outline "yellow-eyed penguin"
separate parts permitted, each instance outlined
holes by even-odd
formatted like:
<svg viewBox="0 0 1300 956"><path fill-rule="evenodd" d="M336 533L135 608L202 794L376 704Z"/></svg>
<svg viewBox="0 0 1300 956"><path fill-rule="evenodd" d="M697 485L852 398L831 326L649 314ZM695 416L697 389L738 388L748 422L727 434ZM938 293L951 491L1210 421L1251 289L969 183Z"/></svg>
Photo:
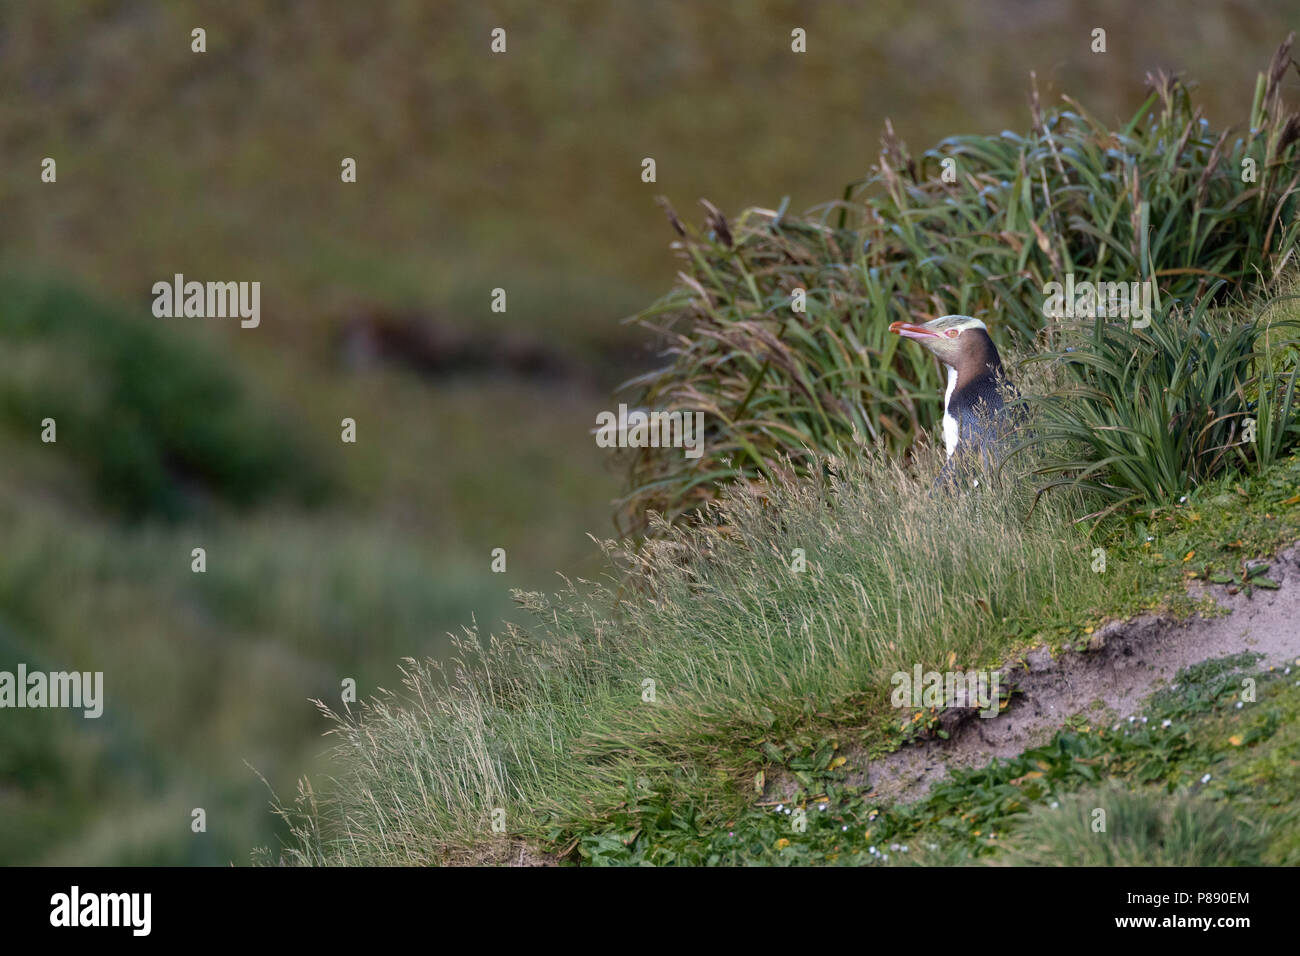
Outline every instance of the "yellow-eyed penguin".
<svg viewBox="0 0 1300 956"><path fill-rule="evenodd" d="M1001 358L982 321L966 315L944 315L923 324L893 322L890 331L918 341L942 362L948 373L944 402L943 433L948 460L940 476L941 480L951 477L956 454L971 461L971 453L977 450L986 469L991 462L993 446L1001 437L1004 400L999 382L1003 377Z"/></svg>

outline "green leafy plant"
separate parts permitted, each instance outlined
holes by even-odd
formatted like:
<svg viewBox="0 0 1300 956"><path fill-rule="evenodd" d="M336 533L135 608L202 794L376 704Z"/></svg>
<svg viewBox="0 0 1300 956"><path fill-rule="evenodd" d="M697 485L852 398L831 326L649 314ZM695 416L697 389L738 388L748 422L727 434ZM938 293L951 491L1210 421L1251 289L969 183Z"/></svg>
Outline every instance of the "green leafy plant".
<svg viewBox="0 0 1300 956"><path fill-rule="evenodd" d="M1270 566L1265 563L1250 564L1244 561L1232 572L1221 572L1207 571L1202 577L1211 583L1228 585L1229 594L1240 590L1250 597L1255 587L1267 590L1276 590L1281 586L1267 575Z"/></svg>

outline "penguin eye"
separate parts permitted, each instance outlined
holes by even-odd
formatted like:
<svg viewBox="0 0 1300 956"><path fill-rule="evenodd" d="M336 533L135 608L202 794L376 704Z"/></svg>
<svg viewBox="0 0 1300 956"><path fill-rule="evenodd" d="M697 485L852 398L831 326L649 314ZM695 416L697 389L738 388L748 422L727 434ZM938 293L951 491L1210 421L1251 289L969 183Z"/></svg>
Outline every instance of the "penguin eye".
<svg viewBox="0 0 1300 956"><path fill-rule="evenodd" d="M960 329L948 329L945 334L950 338L957 337L960 333Z"/></svg>

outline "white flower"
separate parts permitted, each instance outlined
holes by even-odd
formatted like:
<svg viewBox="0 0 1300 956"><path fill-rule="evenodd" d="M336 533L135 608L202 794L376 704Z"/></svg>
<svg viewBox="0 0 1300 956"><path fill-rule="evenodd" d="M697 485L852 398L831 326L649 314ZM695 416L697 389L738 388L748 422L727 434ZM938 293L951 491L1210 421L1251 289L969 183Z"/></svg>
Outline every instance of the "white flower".
<svg viewBox="0 0 1300 956"><path fill-rule="evenodd" d="M823 803L818 806L819 811L824 811L828 808L828 804L824 803Z"/></svg>
<svg viewBox="0 0 1300 956"><path fill-rule="evenodd" d="M775 807L775 813L780 813L783 811L784 805L780 804Z"/></svg>
<svg viewBox="0 0 1300 956"><path fill-rule="evenodd" d="M1169 728L1172 724L1172 720L1168 719L1162 720L1162 728Z"/></svg>
<svg viewBox="0 0 1300 956"><path fill-rule="evenodd" d="M1236 704L1236 709L1240 709L1244 706L1243 702L1239 701Z"/></svg>
<svg viewBox="0 0 1300 956"><path fill-rule="evenodd" d="M1059 802L1053 800L1050 806L1053 810L1059 808Z"/></svg>
<svg viewBox="0 0 1300 956"><path fill-rule="evenodd" d="M1206 773L1201 779L1202 784L1208 783L1211 779L1211 773Z"/></svg>

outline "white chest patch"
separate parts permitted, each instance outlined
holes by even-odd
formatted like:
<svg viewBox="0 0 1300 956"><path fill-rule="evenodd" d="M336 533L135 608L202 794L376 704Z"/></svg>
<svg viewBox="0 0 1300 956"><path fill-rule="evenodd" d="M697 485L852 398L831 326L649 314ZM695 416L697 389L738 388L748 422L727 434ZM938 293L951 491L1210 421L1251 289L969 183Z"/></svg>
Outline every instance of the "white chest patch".
<svg viewBox="0 0 1300 956"><path fill-rule="evenodd" d="M948 457L952 456L958 443L959 433L958 421L950 414L948 408L951 397L956 388L958 376L957 371L952 368L948 368L948 378L944 401L943 431L946 453Z"/></svg>

